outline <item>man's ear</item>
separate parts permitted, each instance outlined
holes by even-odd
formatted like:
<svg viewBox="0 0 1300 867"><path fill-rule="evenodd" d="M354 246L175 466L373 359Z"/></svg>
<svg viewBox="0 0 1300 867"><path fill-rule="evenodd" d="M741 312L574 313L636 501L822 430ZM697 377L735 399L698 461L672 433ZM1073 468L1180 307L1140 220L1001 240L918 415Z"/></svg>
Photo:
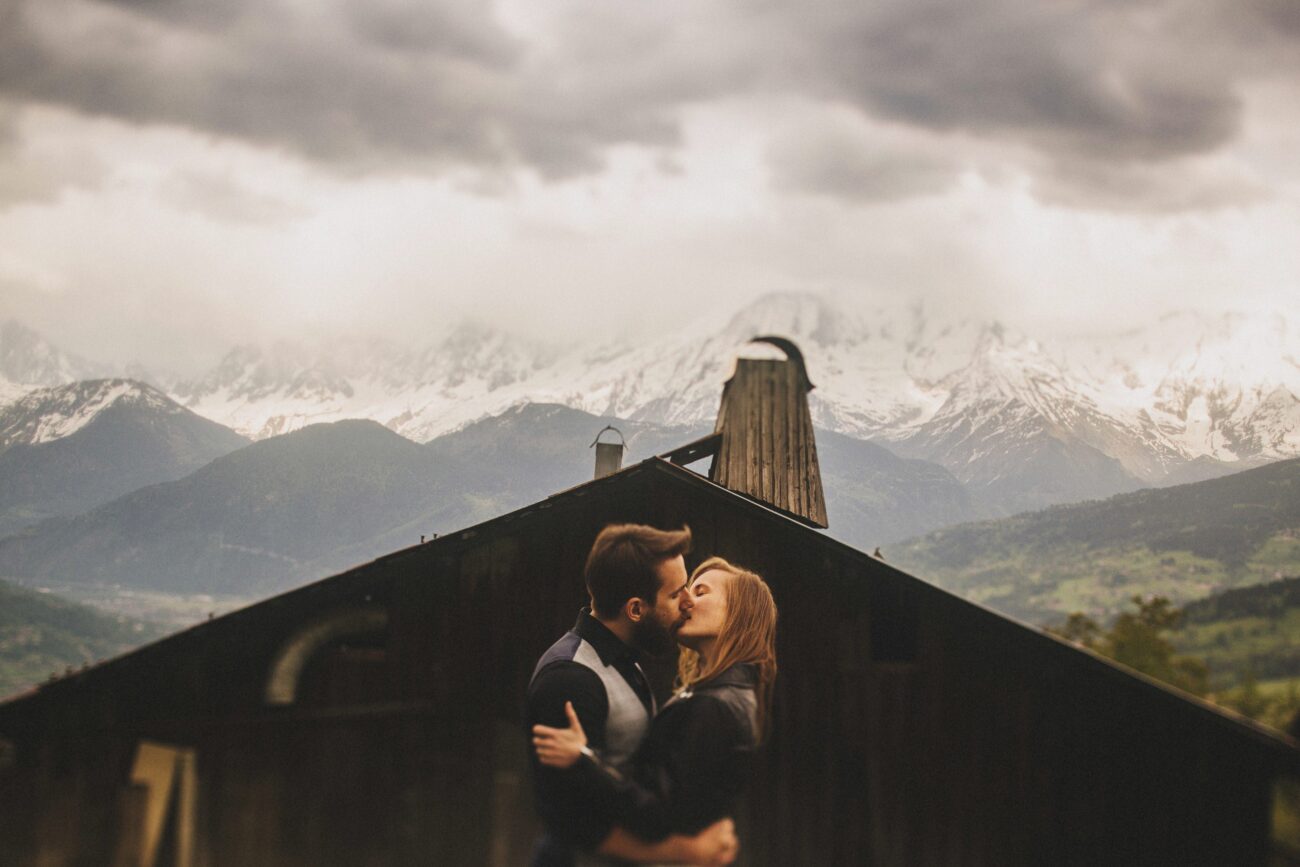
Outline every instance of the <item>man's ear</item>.
<svg viewBox="0 0 1300 867"><path fill-rule="evenodd" d="M633 622L638 622L642 619L644 612L644 607L643 600L638 597L633 597L626 602L624 608L624 612L629 620Z"/></svg>

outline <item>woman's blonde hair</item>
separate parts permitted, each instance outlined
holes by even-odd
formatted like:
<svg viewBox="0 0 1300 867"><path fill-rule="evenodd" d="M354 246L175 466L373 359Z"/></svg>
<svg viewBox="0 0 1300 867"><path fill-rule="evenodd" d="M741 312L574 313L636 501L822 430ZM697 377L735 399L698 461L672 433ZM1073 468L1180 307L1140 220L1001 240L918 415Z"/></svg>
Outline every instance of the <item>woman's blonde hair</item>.
<svg viewBox="0 0 1300 867"><path fill-rule="evenodd" d="M677 685L679 689L689 688L706 682L734 665L747 663L755 665L758 671L758 682L756 687L758 736L761 741L766 734L777 668L775 645L777 609L769 588L758 574L734 565L720 557L711 557L695 568L688 581L688 589L700 575L712 571L718 571L728 574L725 616L717 641L714 657L703 664L697 651L682 647L679 655Z"/></svg>

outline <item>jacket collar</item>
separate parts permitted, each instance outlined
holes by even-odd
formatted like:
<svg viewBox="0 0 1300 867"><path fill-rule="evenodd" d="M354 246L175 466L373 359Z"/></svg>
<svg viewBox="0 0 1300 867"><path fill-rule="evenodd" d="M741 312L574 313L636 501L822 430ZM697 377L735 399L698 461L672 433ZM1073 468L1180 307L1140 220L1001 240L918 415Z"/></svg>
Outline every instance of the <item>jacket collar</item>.
<svg viewBox="0 0 1300 867"><path fill-rule="evenodd" d="M696 690L727 687L735 687L755 689L758 683L758 666L752 663L741 663L732 666L705 682L697 685Z"/></svg>

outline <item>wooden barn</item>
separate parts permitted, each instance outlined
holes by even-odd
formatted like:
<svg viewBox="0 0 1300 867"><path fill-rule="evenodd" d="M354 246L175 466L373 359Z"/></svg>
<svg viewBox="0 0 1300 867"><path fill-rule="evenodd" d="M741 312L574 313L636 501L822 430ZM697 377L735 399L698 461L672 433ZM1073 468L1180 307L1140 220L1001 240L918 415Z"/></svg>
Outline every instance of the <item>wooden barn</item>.
<svg viewBox="0 0 1300 867"><path fill-rule="evenodd" d="M793 345L788 360L741 359L725 390L715 435L621 470L603 454L606 475L494 520L435 539L200 625L0 705L0 865L255 867L262 865L524 865L536 830L521 719L522 697L536 657L570 625L585 596L580 570L594 536L609 521L691 526L697 543L688 565L718 553L766 576L781 611L774 728L737 819L742 865L1262 865L1273 863L1269 816L1276 782L1300 773L1296 742L925 583L819 532L826 520L806 395L812 385ZM653 673L666 692L669 664Z"/></svg>

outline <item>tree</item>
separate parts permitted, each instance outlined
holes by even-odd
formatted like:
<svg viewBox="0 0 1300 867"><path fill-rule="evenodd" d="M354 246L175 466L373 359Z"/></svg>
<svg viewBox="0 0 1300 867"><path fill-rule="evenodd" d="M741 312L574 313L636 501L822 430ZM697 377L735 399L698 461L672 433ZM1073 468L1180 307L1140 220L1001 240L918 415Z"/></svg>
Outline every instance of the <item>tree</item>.
<svg viewBox="0 0 1300 867"><path fill-rule="evenodd" d="M1260 690L1256 676L1253 670L1248 670L1242 682L1237 688L1222 696L1223 703L1231 707L1246 716L1256 719L1262 719L1270 709L1270 703Z"/></svg>
<svg viewBox="0 0 1300 867"><path fill-rule="evenodd" d="M1062 626L1047 628L1050 633L1074 642L1152 677L1202 697L1208 689L1208 669L1203 660L1178 656L1164 634L1178 625L1182 615L1165 597L1155 596L1149 599L1134 595L1131 600L1137 607L1137 612L1122 612L1106 632L1089 617L1080 612L1072 613Z"/></svg>
<svg viewBox="0 0 1300 867"><path fill-rule="evenodd" d="M1081 612L1073 612L1062 626L1048 626L1045 631L1068 641L1087 648L1094 649L1101 634L1101 627L1096 621Z"/></svg>

